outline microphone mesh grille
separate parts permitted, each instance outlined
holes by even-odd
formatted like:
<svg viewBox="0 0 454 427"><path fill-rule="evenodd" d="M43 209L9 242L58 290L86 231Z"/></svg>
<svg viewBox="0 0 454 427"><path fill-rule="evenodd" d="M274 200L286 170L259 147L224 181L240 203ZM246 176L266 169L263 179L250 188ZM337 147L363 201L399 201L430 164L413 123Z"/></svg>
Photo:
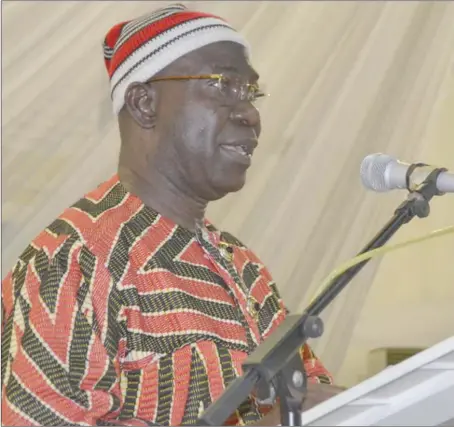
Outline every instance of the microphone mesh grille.
<svg viewBox="0 0 454 427"><path fill-rule="evenodd" d="M367 188L379 192L384 192L389 190L385 177L385 172L389 164L395 161L394 157L379 153L366 156L361 165L360 173L362 184Z"/></svg>

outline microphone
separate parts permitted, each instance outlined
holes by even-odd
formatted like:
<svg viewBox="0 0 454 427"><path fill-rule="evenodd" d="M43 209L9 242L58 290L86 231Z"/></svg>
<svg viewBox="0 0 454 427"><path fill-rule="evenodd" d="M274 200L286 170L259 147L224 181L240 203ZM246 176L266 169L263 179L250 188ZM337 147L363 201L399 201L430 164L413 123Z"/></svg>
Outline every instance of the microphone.
<svg viewBox="0 0 454 427"><path fill-rule="evenodd" d="M436 188L441 193L454 193L454 174L446 171L446 169L420 163L410 164L402 162L388 155L379 153L366 156L361 165L360 172L361 180L364 186L369 189L378 192L384 192L396 189L407 189L414 192L420 184L421 185L433 171L438 170L440 171L436 179Z"/></svg>

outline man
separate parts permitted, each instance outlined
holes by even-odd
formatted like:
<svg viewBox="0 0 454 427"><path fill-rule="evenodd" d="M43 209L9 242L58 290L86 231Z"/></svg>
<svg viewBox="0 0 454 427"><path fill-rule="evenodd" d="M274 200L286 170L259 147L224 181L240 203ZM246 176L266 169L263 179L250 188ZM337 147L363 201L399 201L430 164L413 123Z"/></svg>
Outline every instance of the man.
<svg viewBox="0 0 454 427"><path fill-rule="evenodd" d="M105 63L110 77L114 111L118 116L121 144L118 174L78 201L42 232L21 255L11 273L3 280L2 299L2 418L4 425L169 425L194 424L198 416L221 395L229 383L241 373L242 362L285 318L286 310L268 271L252 251L230 234L219 232L205 217L206 204L242 188L260 132L260 117L253 103L260 94L258 75L249 63L244 39L220 18L172 5L134 21L118 24L109 31L104 42ZM337 393L325 368L306 345L301 352L311 382L307 403L308 407ZM267 414L252 395L231 417L229 424L278 425L278 406Z"/></svg>

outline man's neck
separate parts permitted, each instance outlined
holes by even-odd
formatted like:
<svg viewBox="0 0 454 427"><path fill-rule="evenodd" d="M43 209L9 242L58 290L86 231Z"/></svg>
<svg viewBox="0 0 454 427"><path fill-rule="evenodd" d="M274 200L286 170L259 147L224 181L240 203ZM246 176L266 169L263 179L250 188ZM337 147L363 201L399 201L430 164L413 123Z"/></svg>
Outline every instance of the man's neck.
<svg viewBox="0 0 454 427"><path fill-rule="evenodd" d="M195 231L197 226L203 223L204 218L207 205L207 201L198 200L182 191L166 177L156 172L154 176L147 179L126 169L120 167L118 173L120 181L127 191L140 198L143 203L165 217L168 218L177 224L191 231Z"/></svg>

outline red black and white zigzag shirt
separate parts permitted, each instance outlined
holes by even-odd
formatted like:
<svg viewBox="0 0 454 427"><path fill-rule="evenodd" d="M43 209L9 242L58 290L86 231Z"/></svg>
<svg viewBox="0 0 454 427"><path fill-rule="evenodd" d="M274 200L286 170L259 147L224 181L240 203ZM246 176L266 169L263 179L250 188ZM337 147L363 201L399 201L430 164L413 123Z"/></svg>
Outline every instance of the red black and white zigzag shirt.
<svg viewBox="0 0 454 427"><path fill-rule="evenodd" d="M228 384L241 374L242 363L250 352L278 326L286 316L286 310L268 271L252 252L231 235L219 232L209 223L195 233L178 226L146 206L136 197L127 192L116 176L70 207L28 246L2 284L2 425L102 425L114 421L115 425L175 425L195 423L199 414L221 395ZM331 383L329 374L307 345L301 352L310 380ZM263 414L252 396L231 418L231 424L246 424L259 420Z"/></svg>

